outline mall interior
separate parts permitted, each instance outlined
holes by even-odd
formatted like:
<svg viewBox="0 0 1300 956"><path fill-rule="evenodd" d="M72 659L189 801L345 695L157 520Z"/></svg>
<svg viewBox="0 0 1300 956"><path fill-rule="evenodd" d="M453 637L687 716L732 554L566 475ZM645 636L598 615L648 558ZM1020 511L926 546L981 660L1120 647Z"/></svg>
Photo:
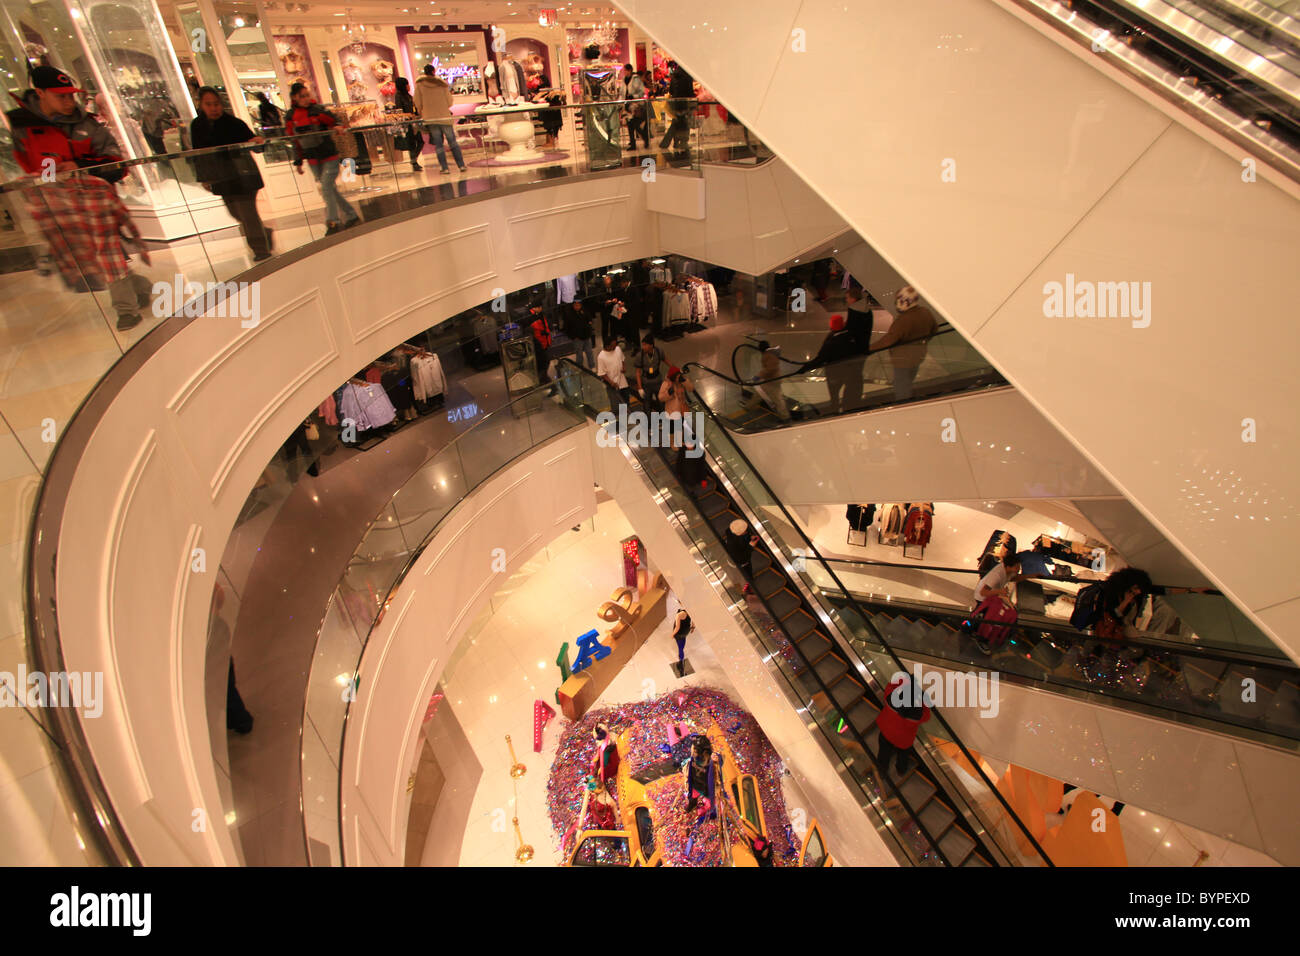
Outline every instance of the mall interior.
<svg viewBox="0 0 1300 956"><path fill-rule="evenodd" d="M5 514L0 681L0 863L16 866L587 866L1266 867L1300 865L1300 585L1288 569L1300 464L1294 318L1300 278L1300 4L1294 0L627 0L621 4L466 0L0 0L0 71L10 95L0 146L0 514Z"/></svg>

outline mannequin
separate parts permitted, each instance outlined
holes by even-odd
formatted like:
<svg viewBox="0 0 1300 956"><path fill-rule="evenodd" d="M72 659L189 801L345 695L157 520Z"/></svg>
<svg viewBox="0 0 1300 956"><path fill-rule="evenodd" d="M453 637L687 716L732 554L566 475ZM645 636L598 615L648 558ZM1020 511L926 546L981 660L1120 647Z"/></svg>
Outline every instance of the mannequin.
<svg viewBox="0 0 1300 956"><path fill-rule="evenodd" d="M595 161L608 160L611 166L622 160L619 136L619 109L615 106L589 106L584 113L584 124L590 158ZM585 62L579 73L580 85L585 103L598 103L617 99L616 89L618 73L614 68L599 65L600 49L593 43L584 49L583 57Z"/></svg>
<svg viewBox="0 0 1300 956"><path fill-rule="evenodd" d="M514 105L521 102L526 88L524 72L521 64L511 56L507 54L500 67L499 74L499 86L502 97L507 105Z"/></svg>

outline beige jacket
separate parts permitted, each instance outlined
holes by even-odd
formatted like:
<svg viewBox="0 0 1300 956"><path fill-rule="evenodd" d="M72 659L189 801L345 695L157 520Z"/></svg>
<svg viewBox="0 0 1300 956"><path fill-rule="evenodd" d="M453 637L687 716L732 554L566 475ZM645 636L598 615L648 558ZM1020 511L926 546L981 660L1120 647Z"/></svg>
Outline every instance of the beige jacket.
<svg viewBox="0 0 1300 956"><path fill-rule="evenodd" d="M449 85L443 80L435 76L421 75L414 84L413 97L415 108L423 121L437 123L443 125L450 125L455 121L452 112L453 98Z"/></svg>

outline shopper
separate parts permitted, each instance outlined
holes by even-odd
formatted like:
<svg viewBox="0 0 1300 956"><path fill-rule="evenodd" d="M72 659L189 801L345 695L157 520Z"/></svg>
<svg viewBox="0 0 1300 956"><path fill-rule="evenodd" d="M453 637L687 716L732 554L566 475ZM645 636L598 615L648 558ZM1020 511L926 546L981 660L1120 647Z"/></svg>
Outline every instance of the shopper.
<svg viewBox="0 0 1300 956"><path fill-rule="evenodd" d="M341 164L339 154L331 132L338 124L333 115L315 103L306 85L300 82L291 86L290 95L293 108L286 121L286 131L293 139L295 153L294 166L299 174L304 173L303 164L305 159L319 184L326 208L327 236L358 224L361 220L357 212L338 191L337 185Z"/></svg>
<svg viewBox="0 0 1300 956"><path fill-rule="evenodd" d="M83 92L67 74L50 66L37 66L30 71L31 88L17 98L20 105L6 114L13 141L13 157L25 172L38 176L46 174L50 163L59 180L23 191L31 214L46 240L64 283L76 292L108 291L117 316L117 330L126 331L141 323L141 309L152 301L152 283L131 268L124 240L139 240L139 232L112 184L126 177L125 168L91 169L86 176L72 176L79 169L121 161L121 150L109 130L77 104L76 94ZM141 245L140 256L149 261Z"/></svg>
<svg viewBox="0 0 1300 956"><path fill-rule="evenodd" d="M856 338L847 330L844 317L838 313L830 317L830 330L816 356L802 367L805 372L819 368L823 369L826 376L832 413L839 414L852 407L861 393L861 362L846 361L860 353ZM846 408L846 399L851 397Z"/></svg>
<svg viewBox="0 0 1300 956"><path fill-rule="evenodd" d="M635 150L638 132L644 142L645 148L649 149L649 138L647 108L644 102L646 89L642 80L631 64L625 64L622 73L622 99L642 102L625 104L624 113L627 118L627 128L629 139L628 150Z"/></svg>
<svg viewBox="0 0 1300 956"><path fill-rule="evenodd" d="M703 454L695 451L700 440L698 436L687 436L677 451L674 468L674 472L682 486L692 495L700 495L707 487L705 465Z"/></svg>
<svg viewBox="0 0 1300 956"><path fill-rule="evenodd" d="M297 427L282 446L289 467L289 480L291 484L297 481L296 471L299 451L305 455L309 464L306 470L308 475L315 477L319 477L319 462L307 436L308 430L313 427L310 420L306 420Z"/></svg>
<svg viewBox="0 0 1300 956"><path fill-rule="evenodd" d="M631 351L639 350L641 334L641 329L645 323L645 306L641 289L632 285L630 275L625 273L619 277L614 294L621 306L621 316L618 321L618 330L627 348Z"/></svg>
<svg viewBox="0 0 1300 956"><path fill-rule="evenodd" d="M453 100L450 88L446 81L437 76L432 63L423 68L423 76L417 79L413 98L416 109L429 131L430 140L435 148L441 172L445 174L449 172L444 145L449 146L460 171L465 172L466 168L462 153L455 134L455 119L452 112Z"/></svg>
<svg viewBox="0 0 1300 956"><path fill-rule="evenodd" d="M545 384L551 381L549 374L550 353L553 337L551 325L545 312L540 312L530 326L533 337L539 384Z"/></svg>
<svg viewBox="0 0 1300 956"><path fill-rule="evenodd" d="M533 115L541 122L546 138L546 146L552 148L558 146L558 136L563 124L563 110L559 108L565 104L564 91L552 87L549 75L541 74L539 87L531 97L533 103L546 104L551 108L538 111Z"/></svg>
<svg viewBox="0 0 1300 956"><path fill-rule="evenodd" d="M224 149L196 156L194 160L196 178L212 193L221 198L230 214L240 225L255 263L271 257L271 234L261 220L257 207L257 193L265 185L249 150ZM244 122L224 109L219 93L213 88L205 86L199 92L200 112L191 123L190 134L191 146L197 150L248 143L262 145L263 137L254 134Z"/></svg>
<svg viewBox="0 0 1300 956"><path fill-rule="evenodd" d="M592 349L594 335L590 316L586 312L582 301L576 299L565 307L563 326L565 334L573 341L575 348L575 359L580 366L589 370L594 368Z"/></svg>
<svg viewBox="0 0 1300 956"><path fill-rule="evenodd" d="M919 293L910 285L898 291L896 298L897 315L890 328L876 344L875 350L889 349L890 358L894 368L894 384L895 398L899 401L909 400L913 393L913 385L920 365L925 358L927 345L924 340L934 333L937 325L934 315L927 307L921 306Z"/></svg>
<svg viewBox="0 0 1300 956"><path fill-rule="evenodd" d="M659 400L662 404L664 412L671 416L685 416L688 410L687 396L688 392L694 391L694 387L683 371L675 367L669 367L667 377L659 391Z"/></svg>
<svg viewBox="0 0 1300 956"><path fill-rule="evenodd" d="M662 350L656 344L652 335L648 335L642 342L634 364L636 372L637 391L648 410L652 412L662 410L662 405L659 400L659 392L663 384L666 358Z"/></svg>
<svg viewBox="0 0 1300 956"><path fill-rule="evenodd" d="M685 660L684 652L687 636L694 630L690 615L684 607L679 606L674 622L673 638L676 643L678 653L677 666L678 676L684 676L683 672Z"/></svg>
<svg viewBox="0 0 1300 956"><path fill-rule="evenodd" d="M424 169L419 162L419 157L423 149L424 141L419 124L412 123L403 127L403 134L414 172ZM397 77L394 81L396 91L394 97L394 105L398 111L409 114L417 114L413 98L410 92L409 81L404 77Z"/></svg>
<svg viewBox="0 0 1300 956"><path fill-rule="evenodd" d="M878 769L888 775L890 760L894 761L897 775L901 777L907 773L915 759L914 742L921 725L930 719L930 708L926 705L922 689L905 673L888 685L875 723L879 731Z"/></svg>
<svg viewBox="0 0 1300 956"><path fill-rule="evenodd" d="M758 535L750 533L748 524L742 519L738 518L730 523L724 536L724 548L732 560L748 579L752 572L751 566L753 549L759 545ZM744 590L749 589L747 582Z"/></svg>
<svg viewBox="0 0 1300 956"><path fill-rule="evenodd" d="M846 292L847 307L845 328L853 338L858 351L863 354L870 350L874 323L873 307L874 301L857 282L853 280Z"/></svg>
<svg viewBox="0 0 1300 956"><path fill-rule="evenodd" d="M973 591L975 605L977 606L986 599L994 595L1009 598L1011 584L1021 579L1019 559L1014 551L1008 550L1003 555L1001 561L980 578Z"/></svg>
<svg viewBox="0 0 1300 956"><path fill-rule="evenodd" d="M273 104L265 92L259 92L255 94L258 103L258 120L261 131L264 136L280 135L283 131L283 121L280 109Z"/></svg>
<svg viewBox="0 0 1300 956"><path fill-rule="evenodd" d="M669 85L667 104L671 122L660 143L660 149L666 149L671 142L673 150L670 159L679 161L689 159L688 151L691 122L691 116L695 106L694 80L684 68L674 62Z"/></svg>
<svg viewBox="0 0 1300 956"><path fill-rule="evenodd" d="M597 354L596 373L618 397L618 402L611 396L612 407L616 407L619 403L627 404L630 397L627 381L624 371L624 355L615 338L609 337L604 340L601 351Z"/></svg>

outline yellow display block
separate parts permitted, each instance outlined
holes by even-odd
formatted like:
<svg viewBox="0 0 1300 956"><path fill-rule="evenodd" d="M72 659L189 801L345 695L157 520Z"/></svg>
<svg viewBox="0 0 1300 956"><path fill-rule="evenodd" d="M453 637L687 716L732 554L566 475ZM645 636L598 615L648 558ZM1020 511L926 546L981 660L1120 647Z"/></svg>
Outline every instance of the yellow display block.
<svg viewBox="0 0 1300 956"><path fill-rule="evenodd" d="M662 576L656 574L649 587L638 598L636 590L626 587L617 588L611 600L603 604L597 613L601 619L614 625L600 639L601 644L610 648L610 654L593 663L581 672L570 676L560 687L557 694L561 711L569 720L578 721L582 717L666 617L668 587Z"/></svg>

